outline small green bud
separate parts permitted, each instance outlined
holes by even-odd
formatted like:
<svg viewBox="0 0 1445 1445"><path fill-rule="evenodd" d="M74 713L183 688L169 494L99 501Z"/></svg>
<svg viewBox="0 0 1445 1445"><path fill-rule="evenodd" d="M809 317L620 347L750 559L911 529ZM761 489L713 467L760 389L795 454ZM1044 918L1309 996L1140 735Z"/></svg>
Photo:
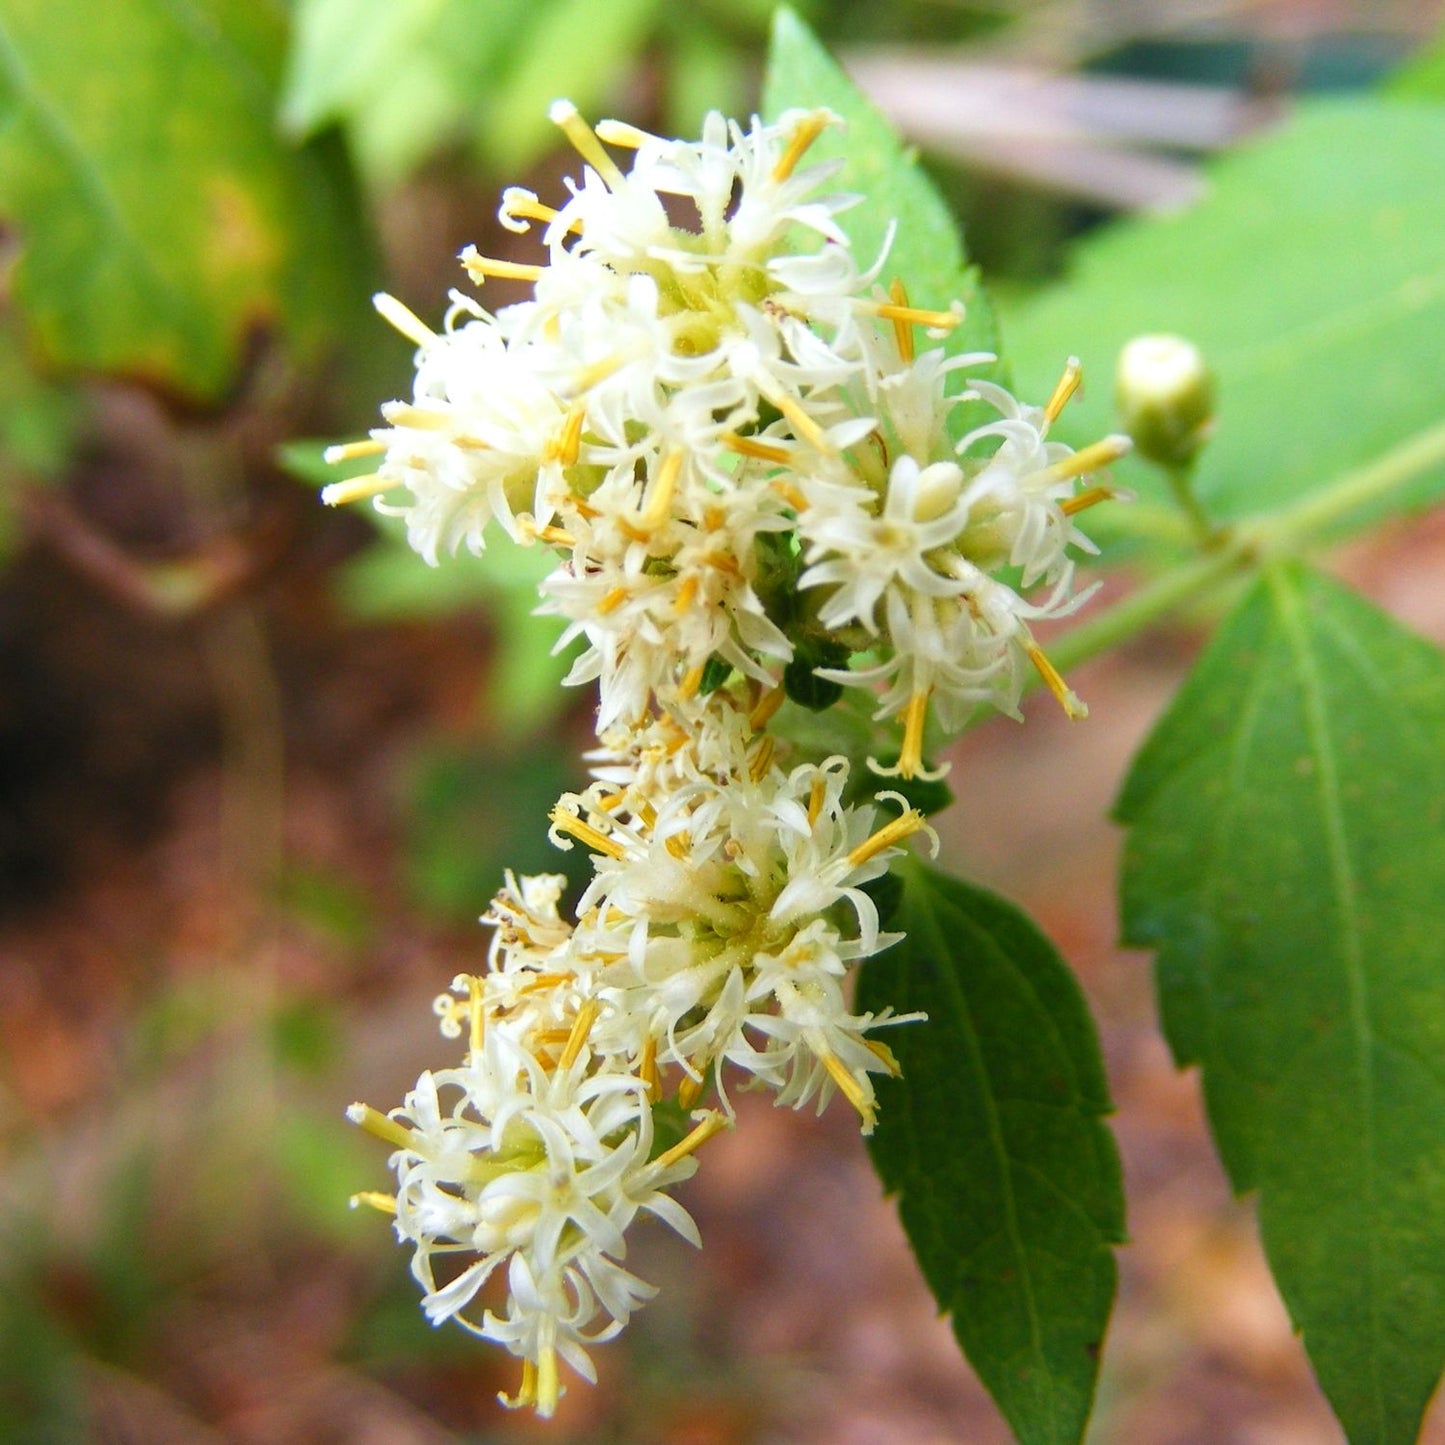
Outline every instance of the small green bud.
<svg viewBox="0 0 1445 1445"><path fill-rule="evenodd" d="M1183 338L1170 335L1144 335L1132 339L1122 348L1116 371L1116 403L1124 426L1140 455L1173 471L1188 465L1208 439L1214 426L1214 382L1197 347Z"/></svg>

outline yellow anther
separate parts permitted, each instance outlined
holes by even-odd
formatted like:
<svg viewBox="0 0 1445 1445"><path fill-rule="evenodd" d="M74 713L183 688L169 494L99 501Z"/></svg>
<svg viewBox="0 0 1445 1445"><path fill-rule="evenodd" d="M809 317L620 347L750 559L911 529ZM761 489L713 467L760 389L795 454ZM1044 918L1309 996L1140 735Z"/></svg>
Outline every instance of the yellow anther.
<svg viewBox="0 0 1445 1445"><path fill-rule="evenodd" d="M1066 516L1078 513L1102 502L1110 500L1117 494L1111 487L1099 485L1087 488L1074 496L1063 500L1059 503L1060 509Z"/></svg>
<svg viewBox="0 0 1445 1445"><path fill-rule="evenodd" d="M769 771L776 749L775 740L770 736L765 734L750 761L748 769L750 779L755 783L760 783Z"/></svg>
<svg viewBox="0 0 1445 1445"><path fill-rule="evenodd" d="M1078 357L1070 357L1056 386L1044 408L1044 414L1048 423L1052 424L1057 418L1082 383L1082 369Z"/></svg>
<svg viewBox="0 0 1445 1445"><path fill-rule="evenodd" d="M610 377L625 364L628 358L620 355L613 355L583 368L572 377L569 392L574 395L584 393Z"/></svg>
<svg viewBox="0 0 1445 1445"><path fill-rule="evenodd" d="M539 540L551 545L569 548L575 546L575 539L572 534L561 528L552 525L540 526L533 524L524 529Z"/></svg>
<svg viewBox="0 0 1445 1445"><path fill-rule="evenodd" d="M679 685L679 696L685 700L692 698L697 694L703 678L705 668L705 664L698 664L687 670Z"/></svg>
<svg viewBox="0 0 1445 1445"><path fill-rule="evenodd" d="M606 615L614 611L626 601L630 595L628 589L623 586L617 586L610 590L598 603L596 608L597 614Z"/></svg>
<svg viewBox="0 0 1445 1445"><path fill-rule="evenodd" d="M577 461L580 454L581 439L585 418L585 408L578 404L570 410L566 420L555 442L554 456L565 466L573 466Z"/></svg>
<svg viewBox="0 0 1445 1445"><path fill-rule="evenodd" d="M800 120L789 139L785 149L773 168L769 179L776 183L784 181L792 174L802 157L832 120L832 115L824 110L817 110Z"/></svg>
<svg viewBox="0 0 1445 1445"><path fill-rule="evenodd" d="M423 347L437 339L437 334L400 301L386 293L378 293L372 297L375 310L396 330L419 347Z"/></svg>
<svg viewBox="0 0 1445 1445"><path fill-rule="evenodd" d="M755 732L761 731L776 713L786 699L786 689L780 685L762 693L749 715L748 721L751 729Z"/></svg>
<svg viewBox="0 0 1445 1445"><path fill-rule="evenodd" d="M892 317L895 339L900 358L906 364L911 364L915 358L915 347L911 324L901 316L895 313ZM889 291L896 312L908 306L908 298L906 288L901 278L895 278L890 285Z"/></svg>
<svg viewBox="0 0 1445 1445"><path fill-rule="evenodd" d="M449 412L422 409L405 403L396 402L387 404L382 407L383 416L391 426L420 430L444 430L452 425L453 419Z"/></svg>
<svg viewBox="0 0 1445 1445"><path fill-rule="evenodd" d="M806 411L796 399L781 392L770 394L765 392L766 397L782 414L792 427L794 432L820 452L831 455L833 451L819 425Z"/></svg>
<svg viewBox="0 0 1445 1445"><path fill-rule="evenodd" d="M363 1103L358 1102L351 1105L347 1111L347 1118L378 1139L404 1149L413 1149L413 1135L411 1130L399 1122Z"/></svg>
<svg viewBox="0 0 1445 1445"><path fill-rule="evenodd" d="M923 815L918 809L909 809L900 816L879 829L851 850L847 856L851 867L858 867L884 851L927 826Z"/></svg>
<svg viewBox="0 0 1445 1445"><path fill-rule="evenodd" d="M384 452L387 444L383 441L375 438L367 438L351 442L329 446L323 451L323 460L329 465L335 465L347 461Z"/></svg>
<svg viewBox="0 0 1445 1445"><path fill-rule="evenodd" d="M680 1142L659 1156L654 1162L658 1166L665 1169L694 1153L703 1144L720 1132L731 1127L731 1123L724 1114L710 1111ZM700 1081L696 1081L689 1077L684 1084L696 1083L699 1093L702 1086ZM678 1098L682 1104L683 1089L679 1087Z"/></svg>
<svg viewBox="0 0 1445 1445"><path fill-rule="evenodd" d="M638 1066L638 1075L645 1084L649 1099L654 1102L659 1098L661 1083L656 1063L657 1049L657 1039L650 1034L644 1043Z"/></svg>
<svg viewBox="0 0 1445 1445"><path fill-rule="evenodd" d="M700 1076L686 1075L679 1085L677 1093L677 1102L682 1109L689 1109L695 1104L705 1088L705 1079Z"/></svg>
<svg viewBox="0 0 1445 1445"><path fill-rule="evenodd" d="M823 776L815 776L810 788L810 793L807 813L810 827L815 824L821 813L822 807L826 797L826 784Z"/></svg>
<svg viewBox="0 0 1445 1445"><path fill-rule="evenodd" d="M902 1072L901 1067L896 1057L887 1045L878 1040L864 1038L862 1042L884 1065L891 1077L900 1077Z"/></svg>
<svg viewBox="0 0 1445 1445"><path fill-rule="evenodd" d="M559 99L549 108L549 118L558 126L577 152L589 163L611 190L624 183L624 176L603 146L598 136L570 101Z"/></svg>
<svg viewBox="0 0 1445 1445"><path fill-rule="evenodd" d="M859 1115L862 1122L862 1132L870 1134L876 1121L876 1111L870 1092L847 1067L838 1056L829 1051L822 1054L822 1062L838 1088Z"/></svg>
<svg viewBox="0 0 1445 1445"><path fill-rule="evenodd" d="M807 500L796 487L786 481L776 480L771 483L773 488L795 511L800 513L806 510L808 505Z"/></svg>
<svg viewBox="0 0 1445 1445"><path fill-rule="evenodd" d="M523 233L528 229L525 225L515 223L535 220L549 223L558 219L560 213L555 209L541 202L535 193L522 187L508 187L503 193L503 199L498 214L499 219L506 228L517 233Z"/></svg>
<svg viewBox="0 0 1445 1445"><path fill-rule="evenodd" d="M752 438L731 434L724 434L718 439L724 449L745 457L772 462L778 464L787 464L791 458L791 453L783 447L758 441Z"/></svg>
<svg viewBox="0 0 1445 1445"><path fill-rule="evenodd" d="M921 771L923 763L922 756L929 691L919 691L912 694L904 712L904 736L898 764L899 775L905 779L911 779Z"/></svg>
<svg viewBox="0 0 1445 1445"><path fill-rule="evenodd" d="M350 1208L369 1207L382 1213L394 1216L397 1208L395 1196L376 1191L362 1191L350 1196L349 1203Z"/></svg>
<svg viewBox="0 0 1445 1445"><path fill-rule="evenodd" d="M1043 469L1042 475L1050 479L1062 481L1081 476L1117 461L1130 450L1132 444L1129 438L1120 434L1113 434L1093 443Z"/></svg>
<svg viewBox="0 0 1445 1445"><path fill-rule="evenodd" d="M1026 653L1042 679L1070 719L1077 720L1087 716L1088 708L1067 685L1060 674L1036 643L1030 639L1024 644Z"/></svg>
<svg viewBox="0 0 1445 1445"><path fill-rule="evenodd" d="M468 976L469 1046L470 1053L474 1056L480 1054L483 1046L485 1019L483 1003L482 980L476 976Z"/></svg>
<svg viewBox="0 0 1445 1445"><path fill-rule="evenodd" d="M330 484L322 489L320 495L321 501L328 506L338 506L382 494L400 485L400 481L373 473Z"/></svg>
<svg viewBox="0 0 1445 1445"><path fill-rule="evenodd" d="M686 612L693 602L699 589L699 581L696 573L690 573L681 580L673 606L676 614L680 615Z"/></svg>
<svg viewBox="0 0 1445 1445"><path fill-rule="evenodd" d="M566 811L559 805L555 805L549 815L550 820L559 831L573 836L593 850L620 860L625 856L625 848L619 841L602 833L577 815Z"/></svg>
<svg viewBox="0 0 1445 1445"><path fill-rule="evenodd" d="M587 999L580 1007L559 1061L559 1067L565 1069L571 1067L578 1057L599 1014L601 1005L597 999Z"/></svg>
<svg viewBox="0 0 1445 1445"><path fill-rule="evenodd" d="M683 452L671 451L661 462L648 493L646 504L637 518L639 525L649 532L662 524L667 518L676 489L683 462Z"/></svg>
<svg viewBox="0 0 1445 1445"><path fill-rule="evenodd" d="M626 122L614 119L602 119L593 128L598 139L608 145L635 150L654 138L646 132Z"/></svg>
<svg viewBox="0 0 1445 1445"><path fill-rule="evenodd" d="M474 283L481 284L488 278L537 281L544 274L546 267L537 264L506 261L482 256L474 246L467 246L458 258Z"/></svg>

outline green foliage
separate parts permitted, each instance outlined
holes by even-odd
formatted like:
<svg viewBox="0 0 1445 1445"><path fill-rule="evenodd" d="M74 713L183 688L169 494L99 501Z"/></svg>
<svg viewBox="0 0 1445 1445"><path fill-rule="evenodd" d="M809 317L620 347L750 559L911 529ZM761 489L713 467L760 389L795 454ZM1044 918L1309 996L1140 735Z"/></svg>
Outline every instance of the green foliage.
<svg viewBox="0 0 1445 1445"><path fill-rule="evenodd" d="M78 0L4 0L0 5L0 212L22 237L13 286L32 348L50 366L134 375L192 401L215 402L233 381L249 328L266 323L282 330L298 358L313 360L336 342L339 324L358 313L367 289L363 235L335 154L278 147L270 119L286 33L282 7L253 0L209 0L182 8L159 0L115 0L101 7Z"/></svg>
<svg viewBox="0 0 1445 1445"><path fill-rule="evenodd" d="M845 120L846 132L826 132L809 151L809 162L842 159L838 188L867 198L838 218L862 265L872 264L888 243L890 221L899 221L881 278L905 277L912 304L938 310L959 299L966 305L966 318L941 344L950 355L976 350L997 351L997 333L991 307L980 288L976 268L968 267L957 225L935 187L887 123L791 11L783 9L776 16L763 99L764 114L775 119L789 108L827 107ZM954 416L960 420L966 408L957 408ZM970 374L989 375L986 367Z"/></svg>
<svg viewBox="0 0 1445 1445"><path fill-rule="evenodd" d="M901 1080L879 1084L880 1121L871 1152L886 1186L899 1194L900 1216L933 1294L952 1319L958 1340L1022 1442L1072 1442L1082 1438L1116 1280L1111 1245L1122 1238L1123 1204L1115 1144L1099 1117L1111 1108L1092 1021L1075 980L1046 938L1012 904L915 863L904 872L904 896L891 922L907 932L904 941L863 966L858 1008L926 1011L928 1022L903 1024L887 1036L902 1068Z"/></svg>
<svg viewBox="0 0 1445 1445"><path fill-rule="evenodd" d="M1445 1358L1445 1080L1445 981L1439 950L1445 927L1445 658L1356 596L1299 565L1271 569L1242 600L1139 755L1117 808L1130 829L1121 884L1125 941L1159 950L1159 986L1167 1035L1180 1065L1199 1063L1213 1129L1236 1190L1259 1192L1264 1247L1323 1386L1355 1444L1411 1440Z"/></svg>
<svg viewBox="0 0 1445 1445"><path fill-rule="evenodd" d="M1182 334L1200 347L1218 382L1219 428L1197 465L1196 491L1215 520L1254 516L1304 496L1329 478L1361 464L1440 418L1439 339L1445 320L1445 268L1439 243L1439 177L1445 170L1445 109L1370 98L1307 104L1284 129L1223 158L1211 169L1208 197L1183 213L1117 222L1077 248L1069 276L1008 319L1009 353L1024 395L1045 395L1068 354L1080 355L1090 387L1061 417L1057 435L1077 443L1111 431L1112 377L1118 350L1133 335L1158 331ZM1161 477L1133 458L1115 468L1118 478L1141 494L1134 506L1100 509L1099 521L1136 534L1175 521ZM1421 504L1441 494L1445 467L1421 475L1401 504ZM1377 507L1349 518L1354 525L1380 515Z"/></svg>

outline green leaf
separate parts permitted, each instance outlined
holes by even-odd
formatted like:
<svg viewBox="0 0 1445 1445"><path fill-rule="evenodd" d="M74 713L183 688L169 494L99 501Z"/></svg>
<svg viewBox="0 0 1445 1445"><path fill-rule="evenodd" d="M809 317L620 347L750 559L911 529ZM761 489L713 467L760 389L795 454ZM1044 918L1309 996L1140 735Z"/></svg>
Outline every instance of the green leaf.
<svg viewBox="0 0 1445 1445"><path fill-rule="evenodd" d="M443 0L298 0L293 25L294 32L281 110L285 124L299 134L307 134L365 104L384 84L398 54L410 48L434 18Z"/></svg>
<svg viewBox="0 0 1445 1445"><path fill-rule="evenodd" d="M1322 1384L1355 1445L1412 1440L1445 1358L1445 982L1440 953L1445 917L1445 657L1358 597L1298 565L1268 571L1241 601L1136 759L1116 811L1129 830L1121 885L1125 941L1156 950L1164 1025L1179 1065L1200 1064L1212 1128L1236 1191L1257 1190L1264 1247Z"/></svg>
<svg viewBox="0 0 1445 1445"><path fill-rule="evenodd" d="M611 0L603 7L591 0L553 0L532 11L531 23L524 30L520 49L489 100L478 142L488 163L499 171L510 172L531 163L559 138L548 117L549 105L561 96L571 100L585 115L601 104L616 104L627 63L637 54L654 19L661 0Z"/></svg>
<svg viewBox="0 0 1445 1445"><path fill-rule="evenodd" d="M1435 40L1415 55L1390 78L1386 85L1386 93L1437 102L1445 101L1445 30L1442 30Z"/></svg>
<svg viewBox="0 0 1445 1445"><path fill-rule="evenodd" d="M53 367L120 373L146 380L192 401L216 401L234 378L249 328L272 323L284 331L299 360L313 360L334 340L339 326L360 315L367 291L366 245L355 222L345 171L334 151L289 149L278 142L271 119L285 37L285 12L279 4L250 0L0 0L0 213L18 232L22 246L12 285L34 350Z"/></svg>
<svg viewBox="0 0 1445 1445"><path fill-rule="evenodd" d="M858 90L794 13L782 8L775 19L763 97L763 112L774 120L789 108L827 107L846 121L846 131L827 131L808 152L809 162L840 158L845 161L835 188L867 198L837 218L863 266L871 265L882 252L893 220L898 223L881 279L903 278L913 305L939 310L960 299L966 306L966 318L941 344L950 355L973 350L998 351L998 336L991 307L979 284L976 268L968 267L958 226L939 193L875 107ZM977 376L999 375L996 367L976 369ZM955 408L955 417L961 419L964 408Z"/></svg>
<svg viewBox="0 0 1445 1445"><path fill-rule="evenodd" d="M887 1035L903 1077L879 1084L879 1124L870 1149L885 1186L900 1195L900 1215L927 1281L968 1357L1024 1445L1080 1440L1092 1400L1099 1352L1114 1294L1116 1271L1110 1245L1122 1237L1123 1210L1119 1166L1111 1134L1099 1119L1110 1107L1094 1026L1077 984L1050 943L1020 911L997 897L914 863L905 869L903 900L892 921L907 938L863 967L858 996L860 1010L927 1011L928 1021L900 1026Z"/></svg>
<svg viewBox="0 0 1445 1445"><path fill-rule="evenodd" d="M1123 221L1098 232L1076 250L1070 275L1006 321L1009 354L1024 397L1046 396L1067 354L1079 355L1092 386L1063 415L1056 434L1078 444L1112 430L1112 376L1119 349L1134 334L1180 333L1200 346L1218 381L1218 430L1200 458L1195 490L1212 518L1231 519L1267 512L1378 456L1440 418L1439 339L1445 324L1445 254L1440 247L1440 176L1445 173L1445 109L1371 97L1306 105L1283 130L1243 146L1210 168L1207 197L1184 213ZM1167 505L1167 489L1158 473L1132 457L1115 468L1119 481L1139 490L1140 504L1090 513L1089 532L1146 527L1154 506ZM1441 493L1445 467L1422 476L1395 505L1418 505Z"/></svg>

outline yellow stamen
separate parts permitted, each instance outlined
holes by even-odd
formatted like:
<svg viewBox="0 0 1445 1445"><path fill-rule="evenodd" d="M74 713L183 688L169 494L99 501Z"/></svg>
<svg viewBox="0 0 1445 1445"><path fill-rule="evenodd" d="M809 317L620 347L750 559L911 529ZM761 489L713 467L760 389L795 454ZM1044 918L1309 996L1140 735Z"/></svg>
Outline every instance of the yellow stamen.
<svg viewBox="0 0 1445 1445"><path fill-rule="evenodd" d="M760 442L752 438L729 434L723 434L719 440L724 449L742 456L786 465L790 461L791 453L781 446Z"/></svg>
<svg viewBox="0 0 1445 1445"><path fill-rule="evenodd" d="M808 504L806 499L794 486L784 481L776 480L771 483L774 490L796 511L801 513L807 509Z"/></svg>
<svg viewBox="0 0 1445 1445"><path fill-rule="evenodd" d="M555 209L541 202L535 194L521 187L509 187L504 191L502 204L499 210L499 219L510 229L521 231L526 228L510 226L512 220L535 220L549 223L558 219L560 213Z"/></svg>
<svg viewBox="0 0 1445 1445"><path fill-rule="evenodd" d="M898 1077L902 1074L901 1067L896 1057L888 1046L878 1040L864 1038L862 1042L885 1066L891 1076Z"/></svg>
<svg viewBox="0 0 1445 1445"><path fill-rule="evenodd" d="M1100 485L1087 488L1074 496L1060 501L1060 510L1067 516L1072 515L1105 501L1111 500L1116 494L1112 488Z"/></svg>
<svg viewBox="0 0 1445 1445"><path fill-rule="evenodd" d="M544 273L546 268L537 264L506 261L482 256L474 246L467 246L458 258L474 283L483 284L487 278L524 280L537 281Z"/></svg>
<svg viewBox="0 0 1445 1445"><path fill-rule="evenodd" d="M582 432L585 418L585 408L578 404L572 408L556 441L554 456L565 466L574 466L579 457Z"/></svg>
<svg viewBox="0 0 1445 1445"><path fill-rule="evenodd" d="M683 463L683 454L679 451L672 451L662 460L648 494L647 502L637 519L640 526L649 532L660 525L666 519L676 489L676 485Z"/></svg>
<svg viewBox="0 0 1445 1445"><path fill-rule="evenodd" d="M911 326L906 319L896 314L892 317L896 344L900 358L906 364L911 364L915 359L915 344ZM901 278L894 278L889 289L895 309L907 308L908 300L906 288Z"/></svg>
<svg viewBox="0 0 1445 1445"><path fill-rule="evenodd" d="M560 128L574 148L593 168L611 190L624 183L623 174L605 150L597 135L570 101L559 99L549 108L549 119Z"/></svg>
<svg viewBox="0 0 1445 1445"><path fill-rule="evenodd" d="M786 148L773 167L770 178L774 183L780 183L790 176L805 153L827 126L832 118L827 111L818 110L803 118L790 136Z"/></svg>
<svg viewBox="0 0 1445 1445"><path fill-rule="evenodd" d="M592 364L579 371L572 379L570 390L571 394L581 394L591 389L611 376L625 364L628 358L620 355L614 355Z"/></svg>
<svg viewBox="0 0 1445 1445"><path fill-rule="evenodd" d="M559 831L570 834L590 848L619 860L625 856L625 848L619 841L604 834L576 815L564 810L560 805L555 805L549 815L550 820Z"/></svg>
<svg viewBox="0 0 1445 1445"><path fill-rule="evenodd" d="M539 1417L546 1418L554 1413L560 1394L560 1387L556 1349L549 1345L540 1349L536 1380L536 1410Z"/></svg>
<svg viewBox="0 0 1445 1445"><path fill-rule="evenodd" d="M692 1154L713 1136L732 1126L726 1116L717 1112L710 1112L680 1142L659 1156L654 1163L661 1168L667 1168ZM682 1101L682 1088L678 1096ZM695 1082L689 1077L687 1083Z"/></svg>
<svg viewBox="0 0 1445 1445"><path fill-rule="evenodd" d="M767 774L772 762L776 747L774 739L768 735L764 735L749 764L749 776L754 783L760 783Z"/></svg>
<svg viewBox="0 0 1445 1445"><path fill-rule="evenodd" d="M748 720L750 728L756 732L762 730L781 707L786 698L786 689L780 685L762 693L750 714Z"/></svg>
<svg viewBox="0 0 1445 1445"><path fill-rule="evenodd" d="M395 1215L397 1206L395 1196L376 1191L362 1191L350 1196L349 1203L350 1208L368 1207L389 1215Z"/></svg>
<svg viewBox="0 0 1445 1445"><path fill-rule="evenodd" d="M608 145L636 150L653 138L646 132L626 122L614 119L602 119L593 127L598 139Z"/></svg>
<svg viewBox="0 0 1445 1445"><path fill-rule="evenodd" d="M320 499L326 506L338 506L382 494L400 485L400 481L373 473L330 484L321 490Z"/></svg>
<svg viewBox="0 0 1445 1445"><path fill-rule="evenodd" d="M689 856L690 848L688 837L682 834L675 834L669 836L665 841L664 845L669 853L681 862Z"/></svg>
<svg viewBox="0 0 1445 1445"><path fill-rule="evenodd" d="M1093 443L1043 469L1042 475L1052 480L1065 480L1080 476L1108 465L1125 455L1131 448L1132 444L1129 438L1120 434L1113 434Z"/></svg>
<svg viewBox="0 0 1445 1445"><path fill-rule="evenodd" d="M378 1139L404 1149L413 1149L413 1135L411 1130L399 1122L363 1103L358 1102L351 1105L347 1111L347 1118Z"/></svg>
<svg viewBox="0 0 1445 1445"><path fill-rule="evenodd" d="M600 1011L600 1003L595 999L588 999L580 1007L559 1062L559 1068L568 1069L576 1060Z"/></svg>
<svg viewBox="0 0 1445 1445"><path fill-rule="evenodd" d="M817 423L794 398L783 393L766 394L769 401L778 409L791 425L795 433L821 452L831 455L832 451L822 430Z"/></svg>
<svg viewBox="0 0 1445 1445"><path fill-rule="evenodd" d="M437 334L400 301L386 293L378 293L372 297L375 310L396 330L419 347L423 347L437 339Z"/></svg>
<svg viewBox="0 0 1445 1445"><path fill-rule="evenodd" d="M485 1017L483 1009L482 980L475 976L468 976L469 1044L470 1055L480 1055L483 1046Z"/></svg>
<svg viewBox="0 0 1445 1445"><path fill-rule="evenodd" d="M704 1089L705 1083L704 1078L687 1075L679 1085L677 1093L677 1102L682 1109L690 1109L697 1101Z"/></svg>
<svg viewBox="0 0 1445 1445"><path fill-rule="evenodd" d="M682 699L690 699L696 695L701 684L705 668L702 663L689 669L684 675L679 685L679 694Z"/></svg>
<svg viewBox="0 0 1445 1445"><path fill-rule="evenodd" d="M507 1409L518 1409L533 1405L537 1400L537 1368L531 1360L524 1360L522 1366L522 1376L516 1395L508 1396L505 1391L498 1392L497 1399Z"/></svg>
<svg viewBox="0 0 1445 1445"><path fill-rule="evenodd" d="M1087 716L1087 707L1067 685L1060 674L1037 644L1030 639L1024 644L1026 653L1042 679L1071 720L1077 720Z"/></svg>
<svg viewBox="0 0 1445 1445"><path fill-rule="evenodd" d="M644 1081L650 1101L656 1102L660 1094L660 1080L656 1063L657 1049L657 1039L650 1034L644 1043L638 1067L638 1076Z"/></svg>
<svg viewBox="0 0 1445 1445"><path fill-rule="evenodd" d="M1052 425L1082 383L1082 369L1078 357L1070 357L1054 390L1044 408L1044 414L1047 422Z"/></svg>
<svg viewBox="0 0 1445 1445"><path fill-rule="evenodd" d="M899 775L905 779L912 779L922 768L922 755L927 708L930 694L927 690L912 693L904 713L904 736L898 765Z"/></svg>
<svg viewBox="0 0 1445 1445"><path fill-rule="evenodd" d="M606 615L617 609L628 599L629 593L627 587L619 586L610 590L598 603L596 610L600 615Z"/></svg>
<svg viewBox="0 0 1445 1445"><path fill-rule="evenodd" d="M453 418L449 412L424 409L400 402L384 405L381 413L392 427L403 427L421 430L445 430L452 424Z"/></svg>
<svg viewBox="0 0 1445 1445"><path fill-rule="evenodd" d="M810 827L816 823L826 797L826 787L825 780L820 776L816 776L811 784L808 808L808 820Z"/></svg>
<svg viewBox="0 0 1445 1445"><path fill-rule="evenodd" d="M323 460L329 465L335 465L347 461L384 452L388 444L372 437L351 442L329 446L323 451Z"/></svg>
<svg viewBox="0 0 1445 1445"><path fill-rule="evenodd" d="M833 1052L824 1052L821 1061L839 1089L861 1118L864 1133L870 1133L876 1121L876 1110L868 1091L860 1081Z"/></svg>
<svg viewBox="0 0 1445 1445"><path fill-rule="evenodd" d="M572 534L561 528L550 525L540 527L533 525L526 528L536 538L551 545L566 547L575 547L575 539Z"/></svg>
<svg viewBox="0 0 1445 1445"><path fill-rule="evenodd" d="M680 615L686 612L691 605L697 593L699 585L698 577L694 572L684 577L679 585L677 595L674 602L674 610L676 614Z"/></svg>
<svg viewBox="0 0 1445 1445"><path fill-rule="evenodd" d="M918 809L909 809L900 816L885 825L851 850L847 856L850 864L855 868L927 826L923 815Z"/></svg>

